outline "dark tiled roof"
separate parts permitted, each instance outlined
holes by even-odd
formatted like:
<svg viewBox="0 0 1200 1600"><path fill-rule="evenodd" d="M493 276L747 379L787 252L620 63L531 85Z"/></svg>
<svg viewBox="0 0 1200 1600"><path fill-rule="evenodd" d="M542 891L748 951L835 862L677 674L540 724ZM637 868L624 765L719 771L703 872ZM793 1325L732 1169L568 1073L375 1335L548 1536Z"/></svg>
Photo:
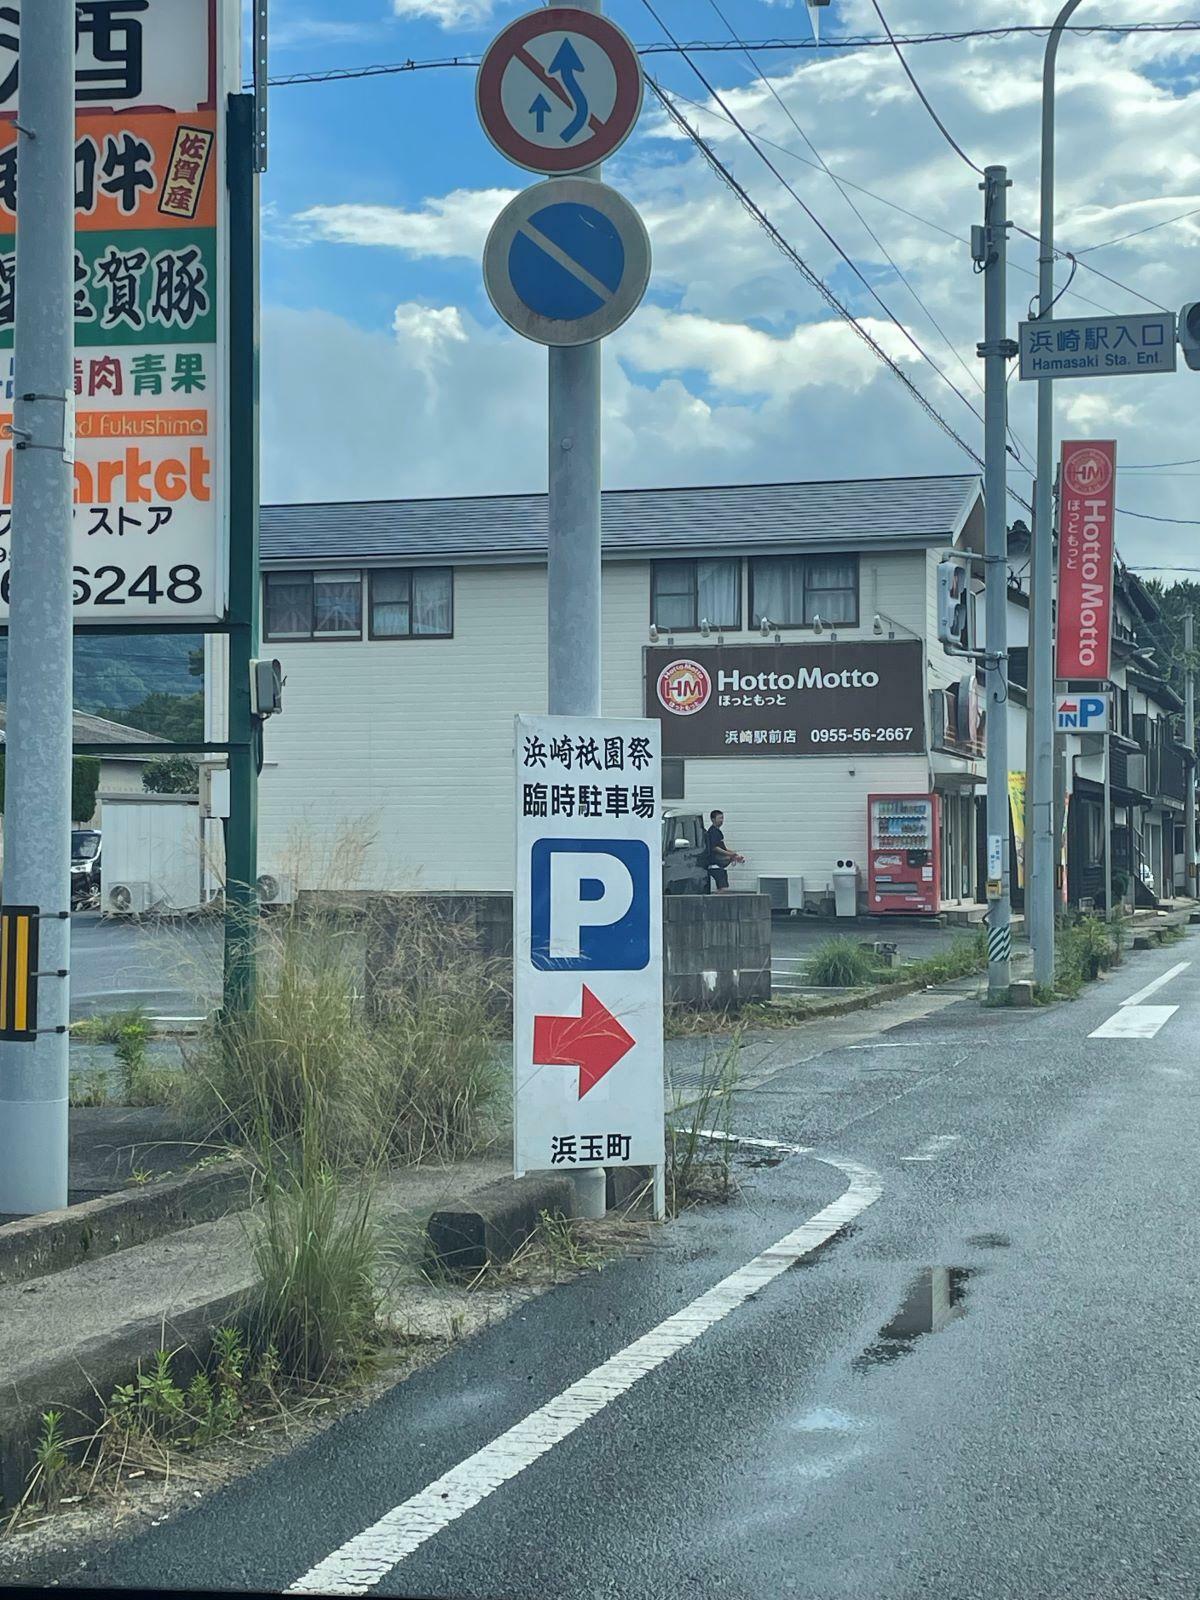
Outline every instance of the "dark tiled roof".
<svg viewBox="0 0 1200 1600"><path fill-rule="evenodd" d="M155 735L93 715L76 710L73 715L73 739L76 744L96 744L105 743L133 745L160 742ZM0 741L4 738L6 730L7 707L0 702Z"/></svg>
<svg viewBox="0 0 1200 1600"><path fill-rule="evenodd" d="M602 496L604 550L612 555L747 549L773 546L856 547L865 543L922 545L952 539L982 495L980 480L972 474L867 480L610 491ZM529 494L411 500L274 505L261 507L261 552L264 563L399 560L535 560L546 552L546 496Z"/></svg>

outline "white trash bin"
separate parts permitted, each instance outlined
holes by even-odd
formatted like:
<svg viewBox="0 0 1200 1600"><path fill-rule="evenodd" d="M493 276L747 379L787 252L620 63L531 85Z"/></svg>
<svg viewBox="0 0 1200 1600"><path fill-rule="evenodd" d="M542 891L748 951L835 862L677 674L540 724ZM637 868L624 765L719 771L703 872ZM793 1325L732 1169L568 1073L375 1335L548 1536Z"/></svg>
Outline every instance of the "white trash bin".
<svg viewBox="0 0 1200 1600"><path fill-rule="evenodd" d="M835 913L838 918L853 918L857 916L858 904L859 870L851 860L839 860L832 874L835 906Z"/></svg>

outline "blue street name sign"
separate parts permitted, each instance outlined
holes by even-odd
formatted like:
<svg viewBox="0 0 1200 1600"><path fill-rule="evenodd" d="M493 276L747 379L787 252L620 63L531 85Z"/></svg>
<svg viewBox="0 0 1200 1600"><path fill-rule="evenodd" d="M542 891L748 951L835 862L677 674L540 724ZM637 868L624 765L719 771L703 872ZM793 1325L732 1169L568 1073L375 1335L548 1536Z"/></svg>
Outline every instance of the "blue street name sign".
<svg viewBox="0 0 1200 1600"><path fill-rule="evenodd" d="M1022 322L1019 326L1020 379L1027 380L1145 375L1176 371L1176 315L1172 311L1111 317L1064 320L1050 319Z"/></svg>

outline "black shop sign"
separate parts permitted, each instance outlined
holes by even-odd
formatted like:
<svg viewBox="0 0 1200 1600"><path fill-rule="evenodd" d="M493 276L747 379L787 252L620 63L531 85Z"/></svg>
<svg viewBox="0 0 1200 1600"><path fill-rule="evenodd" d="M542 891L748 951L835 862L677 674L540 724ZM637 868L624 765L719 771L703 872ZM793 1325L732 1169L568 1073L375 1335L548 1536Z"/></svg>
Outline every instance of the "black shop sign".
<svg viewBox="0 0 1200 1600"><path fill-rule="evenodd" d="M830 756L844 753L913 754L925 751L923 645L918 641L838 641L825 644L656 649L645 650L645 713L661 722L663 755L684 757Z"/></svg>

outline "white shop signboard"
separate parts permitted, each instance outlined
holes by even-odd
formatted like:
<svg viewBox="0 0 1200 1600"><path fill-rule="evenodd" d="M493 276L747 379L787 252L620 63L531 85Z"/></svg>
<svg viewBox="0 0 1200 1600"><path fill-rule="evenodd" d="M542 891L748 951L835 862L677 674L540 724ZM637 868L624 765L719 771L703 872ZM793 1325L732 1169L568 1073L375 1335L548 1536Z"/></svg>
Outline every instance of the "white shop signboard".
<svg viewBox="0 0 1200 1600"><path fill-rule="evenodd" d="M514 919L514 1165L517 1175L533 1170L663 1164L664 1142L660 732L656 721L542 716L516 719L517 868Z"/></svg>

